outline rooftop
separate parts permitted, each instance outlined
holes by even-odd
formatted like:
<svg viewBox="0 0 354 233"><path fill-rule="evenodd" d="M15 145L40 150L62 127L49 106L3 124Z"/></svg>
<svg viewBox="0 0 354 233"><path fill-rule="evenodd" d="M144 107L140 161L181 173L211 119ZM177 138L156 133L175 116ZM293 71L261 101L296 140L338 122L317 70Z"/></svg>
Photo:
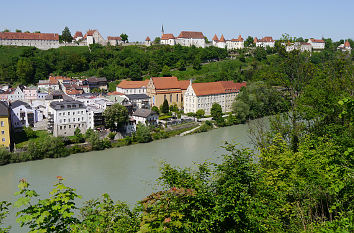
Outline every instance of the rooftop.
<svg viewBox="0 0 354 233"><path fill-rule="evenodd" d="M202 32L188 31L183 31L179 34L178 38L187 38L200 39L204 39L204 36Z"/></svg>
<svg viewBox="0 0 354 233"><path fill-rule="evenodd" d="M11 32L0 32L0 39L17 40L44 40L59 41L59 35L55 33L33 33Z"/></svg>
<svg viewBox="0 0 354 233"><path fill-rule="evenodd" d="M136 110L133 114L133 116L136 116L146 118L151 115L153 114L157 114L155 112L150 109L144 109L140 108Z"/></svg>
<svg viewBox="0 0 354 233"><path fill-rule="evenodd" d="M147 87L149 80L139 81L131 81L123 80L117 85L119 88L126 89L134 89L138 88Z"/></svg>

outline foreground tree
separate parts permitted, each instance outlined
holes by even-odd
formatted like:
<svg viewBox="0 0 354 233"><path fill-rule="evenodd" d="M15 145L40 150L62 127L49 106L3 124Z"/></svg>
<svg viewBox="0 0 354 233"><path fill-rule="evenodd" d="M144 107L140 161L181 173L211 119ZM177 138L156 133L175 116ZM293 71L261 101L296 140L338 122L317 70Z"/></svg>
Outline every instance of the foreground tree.
<svg viewBox="0 0 354 233"><path fill-rule="evenodd" d="M124 43L128 42L128 35L124 33L123 32L120 36L122 40Z"/></svg>
<svg viewBox="0 0 354 233"><path fill-rule="evenodd" d="M217 103L213 103L211 110L211 115L213 119L214 120L216 121L218 125L222 125L224 123L223 114L221 106Z"/></svg>
<svg viewBox="0 0 354 233"><path fill-rule="evenodd" d="M103 114L103 115L105 119L105 123L106 127L114 131L116 131L120 129L128 120L128 113L127 108L122 105L118 103L115 104L109 107L107 107Z"/></svg>
<svg viewBox="0 0 354 233"><path fill-rule="evenodd" d="M169 105L167 99L165 99L161 107L160 108L160 112L165 113L163 114L168 114L169 112Z"/></svg>

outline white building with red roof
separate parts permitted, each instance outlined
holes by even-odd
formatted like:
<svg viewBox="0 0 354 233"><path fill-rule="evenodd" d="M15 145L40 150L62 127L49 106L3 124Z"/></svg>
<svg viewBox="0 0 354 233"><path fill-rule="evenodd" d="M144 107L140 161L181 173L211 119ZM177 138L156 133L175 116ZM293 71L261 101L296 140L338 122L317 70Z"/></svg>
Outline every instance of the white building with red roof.
<svg viewBox="0 0 354 233"><path fill-rule="evenodd" d="M173 46L174 45L176 44L175 38L176 39L173 34L162 34L160 41L160 44L169 45Z"/></svg>
<svg viewBox="0 0 354 233"><path fill-rule="evenodd" d="M350 53L352 49L348 40L346 40L344 44L339 45L337 48L337 50L341 50L343 52L348 52Z"/></svg>
<svg viewBox="0 0 354 233"><path fill-rule="evenodd" d="M88 46L91 44L97 44L106 45L107 43L107 42L102 36L99 32L98 30L88 30L86 34L85 34L83 38Z"/></svg>
<svg viewBox="0 0 354 233"><path fill-rule="evenodd" d="M232 81L217 81L219 82L198 83L194 83L190 82L187 90L184 95L184 112L187 113L191 112L196 113L200 109L204 110L207 115L209 115L213 104L217 103L221 106L224 113L232 111L232 105L242 86L246 86L246 82L239 83L235 83Z"/></svg>
<svg viewBox="0 0 354 233"><path fill-rule="evenodd" d="M83 39L83 35L81 31L76 31L76 33L74 35L73 39L76 41L78 41Z"/></svg>
<svg viewBox="0 0 354 233"><path fill-rule="evenodd" d="M310 43L312 47L314 50L321 50L325 48L325 41L321 39L316 39L310 38L308 41L309 45Z"/></svg>
<svg viewBox="0 0 354 233"><path fill-rule="evenodd" d="M117 85L116 90L117 92L125 94L146 94L146 91L149 80L139 81L133 81L123 80Z"/></svg>
<svg viewBox="0 0 354 233"><path fill-rule="evenodd" d="M117 37L109 36L107 37L107 41L110 45L114 46L123 44L122 38L118 36Z"/></svg>
<svg viewBox="0 0 354 233"><path fill-rule="evenodd" d="M146 47L147 46L151 46L152 43L150 38L151 37L147 36L144 43Z"/></svg>
<svg viewBox="0 0 354 233"><path fill-rule="evenodd" d="M46 50L52 48L58 48L59 46L59 35L55 33L30 33L24 32L26 33L18 32L0 32L0 45L9 46L33 46L39 49Z"/></svg>
<svg viewBox="0 0 354 233"><path fill-rule="evenodd" d="M262 47L266 48L267 47L271 47L271 48L275 46L275 40L272 39L274 38L267 36L269 37L263 37L262 39L258 39L257 37L254 38L254 42L256 45L256 47Z"/></svg>
<svg viewBox="0 0 354 233"><path fill-rule="evenodd" d="M226 46L228 50L239 49L243 49L244 47L244 40L240 34L237 39L233 39L229 40L226 41Z"/></svg>
<svg viewBox="0 0 354 233"><path fill-rule="evenodd" d="M193 46L205 48L206 44L205 41L205 37L202 32L188 31L182 31L176 39L176 44L179 44L183 46L189 46L187 47Z"/></svg>

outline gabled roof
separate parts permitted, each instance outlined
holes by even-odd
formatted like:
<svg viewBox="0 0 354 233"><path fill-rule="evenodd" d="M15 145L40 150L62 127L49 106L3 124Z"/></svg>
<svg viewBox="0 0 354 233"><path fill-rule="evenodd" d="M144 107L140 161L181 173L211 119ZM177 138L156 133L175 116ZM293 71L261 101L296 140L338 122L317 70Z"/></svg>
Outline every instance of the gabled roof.
<svg viewBox="0 0 354 233"><path fill-rule="evenodd" d="M138 88L147 87L147 86L149 82L149 80L139 81L131 81L123 80L117 85L119 88L126 89L134 89Z"/></svg>
<svg viewBox="0 0 354 233"><path fill-rule="evenodd" d="M74 38L74 39L79 37L83 37L83 35L81 31L76 31L76 32L73 38Z"/></svg>
<svg viewBox="0 0 354 233"><path fill-rule="evenodd" d="M221 35L219 42L226 42L224 37L222 33L222 37Z"/></svg>
<svg viewBox="0 0 354 233"><path fill-rule="evenodd" d="M19 40L44 40L59 41L59 35L55 33L31 33L13 32L0 32L0 39L7 40L12 40L10 39Z"/></svg>
<svg viewBox="0 0 354 233"><path fill-rule="evenodd" d="M24 106L28 109L31 109L31 107L28 103L18 100L15 101L11 103L11 107L12 109L16 108L20 106Z"/></svg>
<svg viewBox="0 0 354 233"><path fill-rule="evenodd" d="M156 114L155 112L150 109L144 109L140 108L136 110L133 114L133 116L136 116L146 118L151 115Z"/></svg>
<svg viewBox="0 0 354 233"><path fill-rule="evenodd" d="M174 35L172 34L164 34L161 36L161 40L175 39Z"/></svg>
<svg viewBox="0 0 354 233"><path fill-rule="evenodd" d="M258 42L258 38L256 37L254 37L254 39L253 43L257 43Z"/></svg>
<svg viewBox="0 0 354 233"><path fill-rule="evenodd" d="M148 35L145 40L146 41L151 41L150 37Z"/></svg>
<svg viewBox="0 0 354 233"><path fill-rule="evenodd" d="M116 37L108 36L107 39L110 40L117 40L122 41L122 38L120 37Z"/></svg>
<svg viewBox="0 0 354 233"><path fill-rule="evenodd" d="M215 34L212 40L214 41L218 41L219 40L216 34Z"/></svg>
<svg viewBox="0 0 354 233"><path fill-rule="evenodd" d="M108 92L107 95L110 96L117 95L121 96L122 95L126 95L120 92L114 91L112 92Z"/></svg>
<svg viewBox="0 0 354 233"><path fill-rule="evenodd" d="M198 83L194 83L193 82L192 87L196 95L199 96L210 95L227 93L234 92L238 92L242 86L246 86L246 82L240 83L235 83L232 81L218 81L218 82Z"/></svg>
<svg viewBox="0 0 354 233"><path fill-rule="evenodd" d="M241 36L240 34L237 39L233 39L230 41L237 42L241 42L245 40L241 37Z"/></svg>
<svg viewBox="0 0 354 233"><path fill-rule="evenodd" d="M274 41L272 37L264 37L261 39L257 41L259 42L274 42Z"/></svg>
<svg viewBox="0 0 354 233"><path fill-rule="evenodd" d="M187 38L200 39L204 39L204 36L202 32L188 31L183 31L179 34L178 38Z"/></svg>
<svg viewBox="0 0 354 233"><path fill-rule="evenodd" d="M325 43L325 41L321 39L317 39L311 38L308 40L314 43Z"/></svg>
<svg viewBox="0 0 354 233"><path fill-rule="evenodd" d="M152 80L156 90L167 89L180 89L180 84L177 78L178 77L152 77L151 80Z"/></svg>
<svg viewBox="0 0 354 233"><path fill-rule="evenodd" d="M190 82L189 80L182 80L178 81L180 85L180 88L183 90L187 90L188 86L189 86Z"/></svg>
<svg viewBox="0 0 354 233"><path fill-rule="evenodd" d="M88 30L86 34L88 36L93 36L94 32L96 32L96 30Z"/></svg>
<svg viewBox="0 0 354 233"><path fill-rule="evenodd" d="M71 80L71 78L60 76L50 76L49 79L49 84L54 85L58 84L58 81L61 80Z"/></svg>

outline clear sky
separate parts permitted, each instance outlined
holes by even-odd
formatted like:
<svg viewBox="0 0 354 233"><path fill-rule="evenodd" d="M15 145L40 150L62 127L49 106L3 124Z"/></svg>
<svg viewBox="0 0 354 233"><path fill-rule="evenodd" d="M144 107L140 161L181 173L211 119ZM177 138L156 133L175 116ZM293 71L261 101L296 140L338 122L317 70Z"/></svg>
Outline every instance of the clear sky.
<svg viewBox="0 0 354 233"><path fill-rule="evenodd" d="M249 35L258 37L271 36L275 39L280 38L283 33L287 33L291 36L310 38L330 37L335 40L350 38L354 39L354 0L344 0L340 1L328 0L262 0L241 0L142 0L60 0L11 0L9 1L1 1L0 8L0 30L9 29L13 31L17 29L35 31L61 33L64 27L68 26L73 35L78 30L84 33L89 29L98 29L103 36L118 36L122 33L128 34L130 41L144 41L147 35L152 39L161 35L161 25L164 25L165 33L172 33L176 36L183 30L202 31L210 40L215 32L219 37L222 32L226 39L236 38L240 34L245 38Z"/></svg>

